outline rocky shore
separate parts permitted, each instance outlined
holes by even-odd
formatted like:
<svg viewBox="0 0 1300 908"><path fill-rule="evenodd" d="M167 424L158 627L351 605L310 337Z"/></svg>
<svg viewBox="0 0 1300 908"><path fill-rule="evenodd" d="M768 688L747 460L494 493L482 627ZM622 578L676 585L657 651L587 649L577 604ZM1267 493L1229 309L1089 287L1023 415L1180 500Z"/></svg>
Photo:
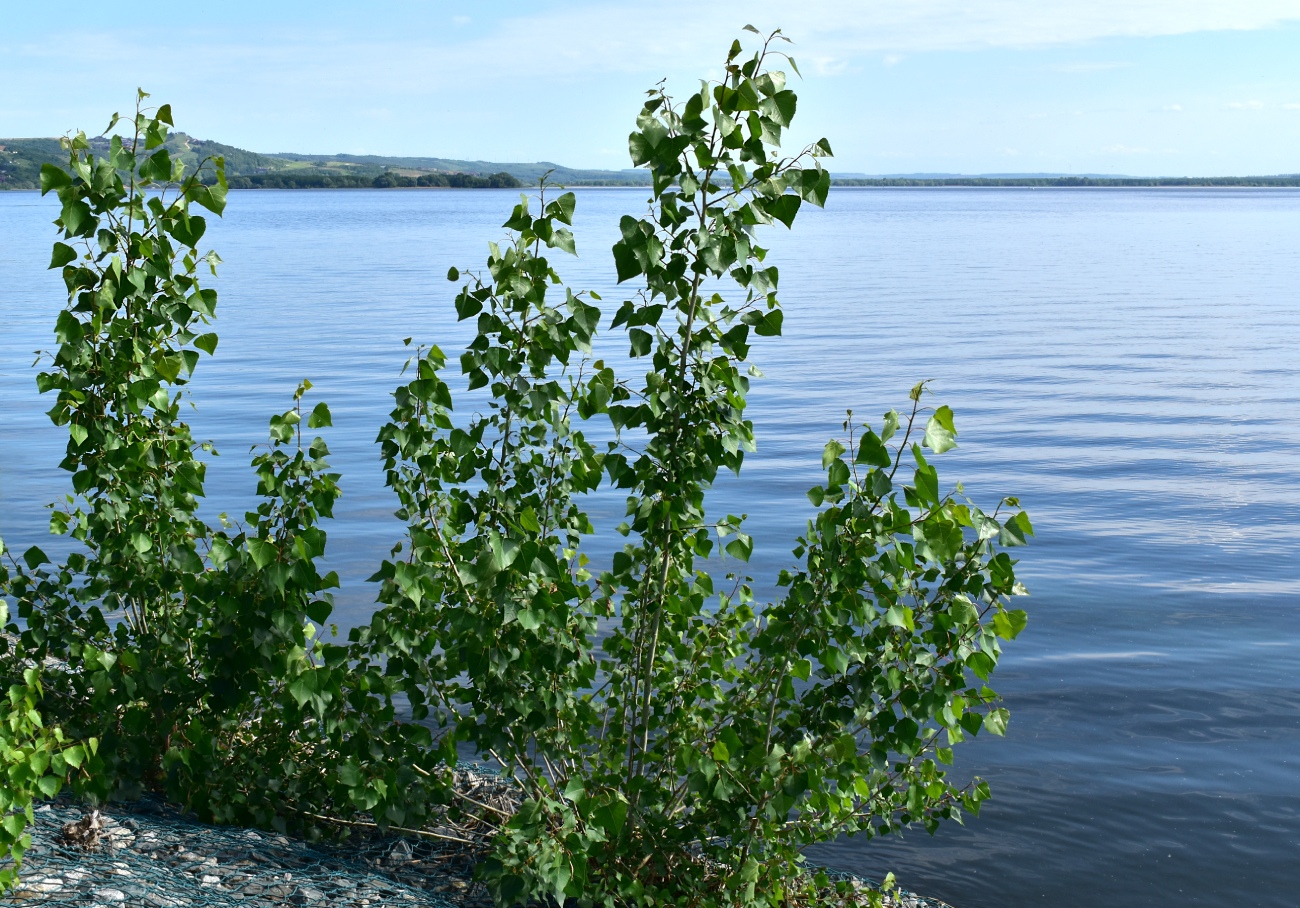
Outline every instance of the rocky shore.
<svg viewBox="0 0 1300 908"><path fill-rule="evenodd" d="M379 908L385 906L432 908L485 908L492 903L483 887L470 879L474 863L467 855L437 850L405 839L353 846L314 845L265 831L199 824L156 802L144 801L93 815L76 805L50 804L37 807L32 846L24 859L21 887L2 904L33 906L140 906L150 908L211 908L297 905L336 908Z"/></svg>
<svg viewBox="0 0 1300 908"><path fill-rule="evenodd" d="M266 831L200 824L155 801L145 800L96 812L67 802L39 805L19 888L0 904L38 908L118 908L268 908L288 905L338 908L491 908L491 900L483 886L472 879L474 853L425 839L387 838L338 845L312 844ZM886 908L950 908L944 903L897 891L885 901Z"/></svg>

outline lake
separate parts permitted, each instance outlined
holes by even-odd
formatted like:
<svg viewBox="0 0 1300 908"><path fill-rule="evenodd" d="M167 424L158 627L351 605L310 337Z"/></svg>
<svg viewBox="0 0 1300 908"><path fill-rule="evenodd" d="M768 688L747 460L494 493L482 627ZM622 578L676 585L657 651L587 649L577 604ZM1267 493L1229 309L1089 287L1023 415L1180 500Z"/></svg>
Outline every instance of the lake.
<svg viewBox="0 0 1300 908"><path fill-rule="evenodd" d="M1013 715L1007 735L957 748L958 772L986 777L995 796L977 821L891 840L846 841L817 850L817 860L876 879L892 869L904 886L964 908L1298 905L1300 901L1300 191L1278 190L834 189L825 212L805 210L795 228L762 235L782 273L785 337L760 340L750 355L766 374L749 397L759 443L740 480L720 484L715 513L748 513L759 588L767 588L812 511L804 493L820 476L820 450L850 409L875 421L921 378L956 412L960 447L936 462L946 484L961 479L977 502L1020 495L1039 537L1019 553L1031 620L994 677ZM205 240L221 253L218 356L204 360L193 385L193 433L222 452L209 471L209 513L241 514L253 498L248 446L265 442L268 416L288 408L295 383L308 376L335 413L328 439L345 493L330 529L330 564L344 577L336 614L342 626L365 621L374 596L364 581L399 535L373 441L404 359L403 337L438 343L453 359L470 334L455 321L448 267L478 267L516 198L510 191L238 191ZM64 290L57 274L45 271L58 206L32 193L0 193L0 534L13 549L47 541L45 505L67 490L56 468L65 438L43 415L52 402L35 394L32 350L49 346ZM575 232L581 257L557 263L570 286L600 291L610 312L621 298L611 276L618 215L645 210L643 190L580 190ZM604 497L594 506L601 526L621 516L621 497Z"/></svg>

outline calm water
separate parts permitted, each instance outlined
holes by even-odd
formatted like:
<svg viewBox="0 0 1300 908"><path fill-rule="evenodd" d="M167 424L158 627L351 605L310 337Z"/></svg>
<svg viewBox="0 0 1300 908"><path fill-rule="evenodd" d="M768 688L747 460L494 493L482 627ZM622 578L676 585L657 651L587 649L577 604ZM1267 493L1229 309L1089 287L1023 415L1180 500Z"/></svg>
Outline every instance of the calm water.
<svg viewBox="0 0 1300 908"><path fill-rule="evenodd" d="M756 346L753 357L767 374L750 397L761 448L746 465L745 486L724 485L717 507L749 514L759 581L774 575L811 510L802 492L817 480L820 448L850 408L876 418L924 377L957 413L961 447L938 462L946 481L962 478L977 501L1018 493L1040 532L1022 560L1032 622L998 672L1013 717L1008 736L959 748L959 768L990 780L995 798L973 824L889 841L842 843L817 852L820 860L874 877L892 869L906 886L968 908L1019 906L1292 906L1300 904L1300 436L1300 192L1258 190L1096 191L836 190L826 211L767 237L782 271L787 336ZM302 377L310 377L336 414L329 440L346 490L331 533L332 563L346 578L337 614L344 625L365 619L372 594L363 581L398 535L372 443L404 356L400 339L413 335L455 353L467 335L454 321L447 267L481 264L487 240L498 238L514 195L500 192L265 192L233 193L227 219L208 234L223 257L218 357L204 362L195 387L195 436L214 439L222 454L209 473L211 511L243 512L253 491L246 456ZM0 535L14 548L44 541L45 504L65 489L55 465L63 445L34 389L31 351L49 344L62 283L45 269L56 208L31 193L0 193ZM563 264L567 280L617 301L608 253L619 214L642 208L640 191L594 190L579 193L578 260ZM617 516L618 501L599 502L602 517Z"/></svg>

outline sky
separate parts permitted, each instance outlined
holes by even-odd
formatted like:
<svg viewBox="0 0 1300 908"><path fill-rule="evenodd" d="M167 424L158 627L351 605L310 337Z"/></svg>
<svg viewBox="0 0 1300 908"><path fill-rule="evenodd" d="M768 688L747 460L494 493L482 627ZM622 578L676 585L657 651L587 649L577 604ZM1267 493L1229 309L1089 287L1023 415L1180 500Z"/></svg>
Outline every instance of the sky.
<svg viewBox="0 0 1300 908"><path fill-rule="evenodd" d="M177 129L254 151L418 155L497 161L550 161L574 167L627 168L626 140L645 90L662 79L684 98L705 78L717 77L727 47L745 24L784 31L803 78L794 82L801 102L791 143L827 138L837 154L830 169L844 173L1094 173L1182 176L1300 173L1300 0L771 0L624 0L463 2L459 0L229 0L216 4L125 5L69 0L52 7L24 0L0 0L0 136L52 136L79 129L98 134L113 111L129 109L138 85L175 110Z"/></svg>

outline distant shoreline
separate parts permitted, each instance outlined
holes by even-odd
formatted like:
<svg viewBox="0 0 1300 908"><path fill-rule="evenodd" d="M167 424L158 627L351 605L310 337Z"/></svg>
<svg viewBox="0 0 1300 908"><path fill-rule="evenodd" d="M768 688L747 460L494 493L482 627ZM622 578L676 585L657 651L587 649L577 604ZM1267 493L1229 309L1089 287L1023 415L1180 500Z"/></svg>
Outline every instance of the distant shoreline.
<svg viewBox="0 0 1300 908"><path fill-rule="evenodd" d="M1216 189L1300 189L1300 179L1281 182L1213 181L1144 181L1078 182L995 180L982 181L972 180L858 180L832 181L832 187L839 189L1000 189L1059 190ZM364 186L230 187L229 192L375 192L410 191L455 192L477 190L493 192L531 190L536 186L523 185L519 187L370 187ZM553 184L553 188L576 189L650 189L646 184L622 183L571 183ZM41 193L37 188L7 188L0 184L0 194Z"/></svg>
<svg viewBox="0 0 1300 908"><path fill-rule="evenodd" d="M1300 175L1292 176L1261 177L1179 178L1101 178L1079 177L1045 178L946 178L926 179L904 178L848 178L832 179L832 186L847 187L973 187L992 188L996 187L1061 188L1300 188Z"/></svg>

